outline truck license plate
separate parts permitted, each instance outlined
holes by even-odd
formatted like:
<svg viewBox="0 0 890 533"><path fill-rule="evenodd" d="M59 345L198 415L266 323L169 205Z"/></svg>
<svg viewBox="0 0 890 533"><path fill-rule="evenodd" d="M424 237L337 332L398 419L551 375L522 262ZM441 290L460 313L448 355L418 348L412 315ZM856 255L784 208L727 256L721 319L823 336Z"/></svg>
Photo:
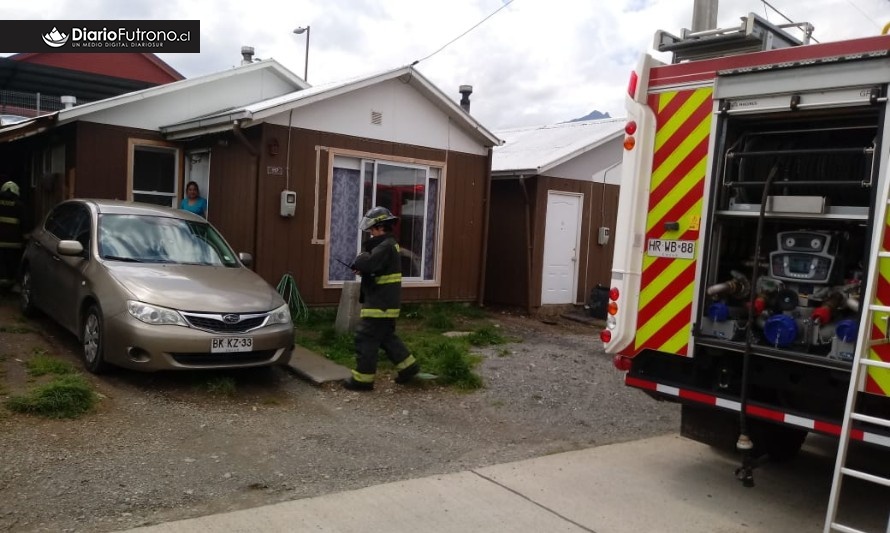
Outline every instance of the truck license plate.
<svg viewBox="0 0 890 533"><path fill-rule="evenodd" d="M248 337L215 337L211 339L211 353L221 353L244 352L252 351L252 338Z"/></svg>
<svg viewBox="0 0 890 533"><path fill-rule="evenodd" d="M681 240L649 239L647 249L647 255L654 257L693 259L695 252L695 241Z"/></svg>

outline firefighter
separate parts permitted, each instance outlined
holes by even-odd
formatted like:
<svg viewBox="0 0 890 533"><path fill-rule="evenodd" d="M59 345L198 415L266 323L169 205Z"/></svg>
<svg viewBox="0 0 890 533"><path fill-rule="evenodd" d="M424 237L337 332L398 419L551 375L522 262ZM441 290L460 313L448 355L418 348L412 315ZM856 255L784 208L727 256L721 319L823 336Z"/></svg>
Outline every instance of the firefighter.
<svg viewBox="0 0 890 533"><path fill-rule="evenodd" d="M19 263L21 259L23 248L24 207L20 199L20 193L18 185L12 181L6 181L0 188L0 286L9 287L14 286L17 276Z"/></svg>
<svg viewBox="0 0 890 533"><path fill-rule="evenodd" d="M356 258L352 265L354 272L361 276L360 300L362 307L360 314L361 319L355 335L356 369L352 371L352 377L344 382L344 388L363 392L373 390L379 349L383 349L397 371L396 383L405 384L419 373L419 365L395 332L395 321L400 312L401 274L400 248L392 233L393 226L398 219L387 208L378 206L368 210L360 224L361 230L369 233L370 237L363 245L363 251Z"/></svg>

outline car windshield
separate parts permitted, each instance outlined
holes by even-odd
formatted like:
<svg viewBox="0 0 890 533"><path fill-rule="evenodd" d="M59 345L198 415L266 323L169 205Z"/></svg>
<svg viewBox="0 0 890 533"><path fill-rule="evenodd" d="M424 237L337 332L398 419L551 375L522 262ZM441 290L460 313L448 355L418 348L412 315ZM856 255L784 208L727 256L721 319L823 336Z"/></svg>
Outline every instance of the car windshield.
<svg viewBox="0 0 890 533"><path fill-rule="evenodd" d="M236 256L217 231L207 223L160 216L102 214L97 225L99 254L101 258L107 260L140 263L166 263L208 265L233 267L239 265Z"/></svg>

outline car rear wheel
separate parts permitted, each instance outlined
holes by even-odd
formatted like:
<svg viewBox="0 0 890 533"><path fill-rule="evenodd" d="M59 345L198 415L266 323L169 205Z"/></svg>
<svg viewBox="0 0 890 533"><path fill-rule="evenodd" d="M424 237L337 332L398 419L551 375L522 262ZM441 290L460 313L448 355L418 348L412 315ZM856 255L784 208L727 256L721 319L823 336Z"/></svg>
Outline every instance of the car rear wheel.
<svg viewBox="0 0 890 533"><path fill-rule="evenodd" d="M82 340L84 360L84 364L88 371L98 374L102 372L106 367L103 352L104 346L102 317L99 308L95 305L91 305L86 314L83 323L83 331Z"/></svg>
<svg viewBox="0 0 890 533"><path fill-rule="evenodd" d="M32 290L32 280L30 270L28 267L24 267L20 277L20 293L19 297L20 309L23 315L30 317L35 316L38 310L34 307Z"/></svg>

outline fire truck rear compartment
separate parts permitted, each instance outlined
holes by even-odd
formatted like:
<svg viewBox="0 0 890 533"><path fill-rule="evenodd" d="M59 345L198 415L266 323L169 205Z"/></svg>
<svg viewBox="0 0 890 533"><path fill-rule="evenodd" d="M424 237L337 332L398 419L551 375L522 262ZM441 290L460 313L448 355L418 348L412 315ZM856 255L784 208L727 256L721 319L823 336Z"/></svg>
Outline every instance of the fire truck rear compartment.
<svg viewBox="0 0 890 533"><path fill-rule="evenodd" d="M712 224L708 227L703 248L703 278L698 297L698 314L694 328L698 356L712 350L749 351L765 357L847 371L853 356L860 318L859 301L866 273L878 161L883 106L870 105L840 109L718 117L718 145L726 148L715 153L711 199ZM822 385L803 381L800 387L822 389Z"/></svg>

